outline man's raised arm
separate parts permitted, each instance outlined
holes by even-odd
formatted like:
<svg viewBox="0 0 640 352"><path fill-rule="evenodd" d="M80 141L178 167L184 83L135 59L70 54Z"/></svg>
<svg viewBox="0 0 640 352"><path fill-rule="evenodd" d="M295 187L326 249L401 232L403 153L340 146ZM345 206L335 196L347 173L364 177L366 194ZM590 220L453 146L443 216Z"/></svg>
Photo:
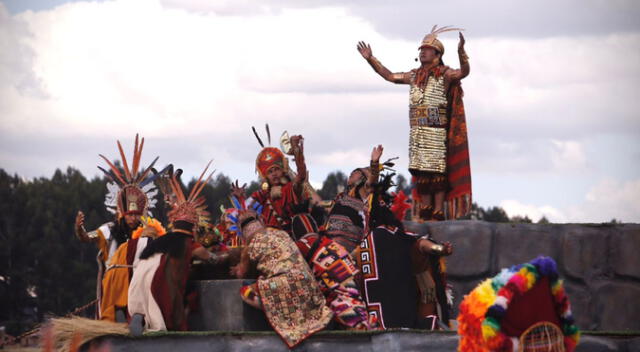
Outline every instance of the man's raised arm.
<svg viewBox="0 0 640 352"><path fill-rule="evenodd" d="M369 44L361 41L357 44L357 49L360 53L367 61L378 74L386 80L398 84L409 84L410 76L409 72L399 73L393 73L388 69L377 59L372 55L372 50Z"/></svg>

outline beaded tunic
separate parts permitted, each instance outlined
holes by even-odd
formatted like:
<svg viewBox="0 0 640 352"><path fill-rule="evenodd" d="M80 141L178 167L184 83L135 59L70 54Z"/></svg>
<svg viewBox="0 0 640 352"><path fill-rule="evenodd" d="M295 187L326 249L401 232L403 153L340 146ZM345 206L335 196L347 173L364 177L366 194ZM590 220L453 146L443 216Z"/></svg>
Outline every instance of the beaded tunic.
<svg viewBox="0 0 640 352"><path fill-rule="evenodd" d="M447 101L443 74L438 78L431 74L424 89L415 85L415 70L411 76L410 95L410 111L409 115L410 129L409 154L409 169L428 172L446 173L447 134Z"/></svg>

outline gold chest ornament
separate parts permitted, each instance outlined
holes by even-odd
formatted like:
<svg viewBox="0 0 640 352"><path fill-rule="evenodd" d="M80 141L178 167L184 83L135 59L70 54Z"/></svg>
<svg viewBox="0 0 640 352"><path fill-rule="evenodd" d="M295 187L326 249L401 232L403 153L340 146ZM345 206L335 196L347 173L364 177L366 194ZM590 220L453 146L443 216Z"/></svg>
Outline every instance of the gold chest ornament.
<svg viewBox="0 0 640 352"><path fill-rule="evenodd" d="M446 163L447 111L447 99L444 87L444 75L437 78L433 75L428 78L427 86L423 89L412 83L410 90L410 114L409 168L420 171L446 173Z"/></svg>

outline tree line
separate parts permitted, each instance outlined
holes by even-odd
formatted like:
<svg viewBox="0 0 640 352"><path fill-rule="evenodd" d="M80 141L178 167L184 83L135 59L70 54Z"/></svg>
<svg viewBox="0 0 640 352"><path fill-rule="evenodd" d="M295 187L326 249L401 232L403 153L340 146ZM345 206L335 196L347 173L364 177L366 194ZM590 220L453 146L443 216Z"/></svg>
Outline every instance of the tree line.
<svg viewBox="0 0 640 352"><path fill-rule="evenodd" d="M73 226L76 213L81 209L85 214L85 226L89 231L113 219L113 215L107 212L103 204L106 190L106 179L98 177L87 179L76 169L68 167L65 171L57 169L51 178L41 177L27 180L0 169L0 262L0 326L5 326L6 332L14 336L28 330L49 315L62 316L95 299L96 277L97 268L95 259L98 250L94 245L82 243L74 237ZM220 174L204 188L202 193L207 201L214 222L221 214L220 206L229 207L227 198L232 180L224 174ZM474 204L473 218L487 221L506 222L510 221L531 222L528 218L509 218L502 208L494 207L485 209ZM333 199L346 183L347 177L342 171L329 173L318 193L324 199ZM153 215L166 224L166 213L164 203L159 198ZM401 175L396 178L396 191L401 190L410 195L410 183ZM254 181L247 188L248 193L259 188L260 182ZM192 179L186 187L190 186L196 181Z"/></svg>

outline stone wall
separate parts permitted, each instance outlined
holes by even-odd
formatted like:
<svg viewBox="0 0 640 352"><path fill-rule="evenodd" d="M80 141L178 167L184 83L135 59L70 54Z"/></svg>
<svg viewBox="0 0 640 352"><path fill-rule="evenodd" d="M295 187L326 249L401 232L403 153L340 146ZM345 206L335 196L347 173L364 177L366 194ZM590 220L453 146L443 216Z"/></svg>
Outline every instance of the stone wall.
<svg viewBox="0 0 640 352"><path fill-rule="evenodd" d="M598 225L582 224L524 224L492 223L469 220L419 224L406 222L407 229L419 233L429 233L439 241L451 241L455 252L447 259L447 277L454 290L454 316L457 316L457 308L463 297L481 281L498 273L500 269L529 261L540 255L550 256L557 262L560 275L565 281L565 288L569 296L576 322L581 330L631 330L640 331L640 257L640 224L602 224Z"/></svg>

